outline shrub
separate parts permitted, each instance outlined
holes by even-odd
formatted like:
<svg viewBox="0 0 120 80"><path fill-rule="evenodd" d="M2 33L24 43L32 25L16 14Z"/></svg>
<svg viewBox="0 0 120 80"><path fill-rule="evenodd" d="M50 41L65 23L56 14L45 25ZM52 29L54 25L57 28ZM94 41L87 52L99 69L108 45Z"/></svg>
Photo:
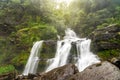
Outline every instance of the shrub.
<svg viewBox="0 0 120 80"><path fill-rule="evenodd" d="M0 66L0 74L2 74L15 71L15 67L12 65L3 65L5 66Z"/></svg>

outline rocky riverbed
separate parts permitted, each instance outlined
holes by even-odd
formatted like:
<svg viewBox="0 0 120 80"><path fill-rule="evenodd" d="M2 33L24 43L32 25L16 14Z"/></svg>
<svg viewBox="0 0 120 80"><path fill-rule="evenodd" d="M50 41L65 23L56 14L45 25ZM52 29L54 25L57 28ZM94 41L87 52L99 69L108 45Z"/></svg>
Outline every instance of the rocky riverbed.
<svg viewBox="0 0 120 80"><path fill-rule="evenodd" d="M90 66L83 71L81 72L78 71L77 67L73 64L68 64L58 68L56 68L46 73L45 73L29 74L28 76L24 76L20 75L22 76L17 75L17 73L13 72L14 73L9 73L1 75L0 76L0 80L120 80L120 69L118 67L111 63L107 61L105 61L98 64L95 64Z"/></svg>

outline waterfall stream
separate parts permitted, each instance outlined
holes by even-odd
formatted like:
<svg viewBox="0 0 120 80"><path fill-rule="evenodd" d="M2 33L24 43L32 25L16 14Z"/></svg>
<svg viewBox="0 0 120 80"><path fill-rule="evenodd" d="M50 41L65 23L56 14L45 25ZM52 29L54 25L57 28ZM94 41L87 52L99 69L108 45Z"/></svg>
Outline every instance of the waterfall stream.
<svg viewBox="0 0 120 80"><path fill-rule="evenodd" d="M51 58L48 62L49 66L47 67L46 72L47 72L53 69L64 65L68 63L67 62L68 58L71 53L70 52L72 44L70 43L74 42L76 44L77 56L77 61L75 63L76 66L78 67L79 71L82 71L87 67L93 64L98 63L100 62L99 58L91 52L90 51L90 45L91 41L90 39L82 38L77 37L76 33L72 30L68 28L65 32L65 35L63 40L57 42L57 48L55 56L51 61Z"/></svg>
<svg viewBox="0 0 120 80"><path fill-rule="evenodd" d="M34 74L35 74L38 66L39 60L39 54L40 56L39 52L40 54L40 49L42 45L43 41L38 41L36 42L35 42L31 50L31 52L28 60L24 70L22 74L24 75L28 75L29 73Z"/></svg>

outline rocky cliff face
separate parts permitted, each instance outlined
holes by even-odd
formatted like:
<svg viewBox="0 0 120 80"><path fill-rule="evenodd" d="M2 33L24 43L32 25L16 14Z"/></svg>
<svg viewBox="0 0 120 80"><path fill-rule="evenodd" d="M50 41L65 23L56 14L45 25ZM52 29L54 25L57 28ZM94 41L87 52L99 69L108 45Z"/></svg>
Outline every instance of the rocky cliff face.
<svg viewBox="0 0 120 80"><path fill-rule="evenodd" d="M110 59L114 57L118 57L120 54L120 25L114 24L112 25L111 25L107 27L101 28L103 29L98 29L93 32L91 33L93 34L90 34L89 38L91 38L93 42L93 47L92 48L94 49L91 49L96 51L94 52L98 52L100 56L101 57L105 59Z"/></svg>
<svg viewBox="0 0 120 80"><path fill-rule="evenodd" d="M97 47L97 49L98 51L110 49L120 49L120 25L113 24L115 25L111 25L107 27L100 29L98 29L93 32L92 33L90 36L90 37L96 45Z"/></svg>

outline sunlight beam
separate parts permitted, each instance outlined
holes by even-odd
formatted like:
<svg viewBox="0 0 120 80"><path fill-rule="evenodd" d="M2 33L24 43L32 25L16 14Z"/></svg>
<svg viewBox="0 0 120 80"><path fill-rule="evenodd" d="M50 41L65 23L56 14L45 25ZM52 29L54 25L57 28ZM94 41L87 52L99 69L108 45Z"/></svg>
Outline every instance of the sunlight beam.
<svg viewBox="0 0 120 80"><path fill-rule="evenodd" d="M66 6L67 8L69 6L72 1L73 0L55 0L56 4L56 9L59 9L60 8L60 4L64 3Z"/></svg>

